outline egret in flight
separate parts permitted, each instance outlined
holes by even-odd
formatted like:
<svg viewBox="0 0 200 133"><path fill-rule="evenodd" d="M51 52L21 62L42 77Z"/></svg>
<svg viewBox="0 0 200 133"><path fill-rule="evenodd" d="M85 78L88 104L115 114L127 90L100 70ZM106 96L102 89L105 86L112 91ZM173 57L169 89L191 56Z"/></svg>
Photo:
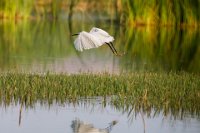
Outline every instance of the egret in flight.
<svg viewBox="0 0 200 133"><path fill-rule="evenodd" d="M80 51L87 50L85 49L97 48L103 45L103 44L107 44L109 46L113 53L114 54L118 56L120 56L123 54L119 54L115 48L112 42L114 41L114 38L111 36L105 31L99 28L94 27L89 31L91 32L87 32L83 31L77 34L73 34L72 36L78 35L78 36L74 42L74 43L76 50Z"/></svg>

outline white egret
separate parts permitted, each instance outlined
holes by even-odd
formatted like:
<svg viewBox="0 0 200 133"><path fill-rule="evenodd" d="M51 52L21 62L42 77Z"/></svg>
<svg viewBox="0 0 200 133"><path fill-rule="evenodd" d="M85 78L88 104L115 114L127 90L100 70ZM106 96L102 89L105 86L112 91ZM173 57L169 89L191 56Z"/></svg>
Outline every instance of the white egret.
<svg viewBox="0 0 200 133"><path fill-rule="evenodd" d="M74 43L76 50L81 51L88 49L95 48L97 48L103 45L103 44L107 44L115 55L121 56L123 54L119 54L115 48L112 42L114 41L114 38L111 36L105 31L99 28L94 27L89 31L91 32L87 32L83 31L77 34L73 34L72 36L77 35L78 35L78 36L74 42Z"/></svg>

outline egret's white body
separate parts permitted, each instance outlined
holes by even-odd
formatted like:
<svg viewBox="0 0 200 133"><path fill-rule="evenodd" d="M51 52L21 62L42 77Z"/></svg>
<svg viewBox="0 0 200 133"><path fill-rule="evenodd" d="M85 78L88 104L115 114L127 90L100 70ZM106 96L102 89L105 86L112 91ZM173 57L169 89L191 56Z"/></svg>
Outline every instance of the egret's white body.
<svg viewBox="0 0 200 133"><path fill-rule="evenodd" d="M83 31L78 34L74 34L74 35L78 35L78 36L74 42L74 43L76 50L81 51L88 49L95 48L99 48L97 47L104 45L102 44L107 44L115 55L120 55L122 54L118 54L116 50L113 45L114 38L105 31L101 29L94 27L89 31L91 32L87 32Z"/></svg>
<svg viewBox="0 0 200 133"><path fill-rule="evenodd" d="M114 38L108 34L108 33L101 29L97 28L95 28L95 27L91 29L89 33L93 35L98 38L101 42L102 44L109 43L114 41Z"/></svg>
<svg viewBox="0 0 200 133"><path fill-rule="evenodd" d="M78 51L82 51L86 49L96 48L102 45L103 45L101 41L102 40L100 40L92 34L84 31L80 32L76 40L74 41L75 47Z"/></svg>

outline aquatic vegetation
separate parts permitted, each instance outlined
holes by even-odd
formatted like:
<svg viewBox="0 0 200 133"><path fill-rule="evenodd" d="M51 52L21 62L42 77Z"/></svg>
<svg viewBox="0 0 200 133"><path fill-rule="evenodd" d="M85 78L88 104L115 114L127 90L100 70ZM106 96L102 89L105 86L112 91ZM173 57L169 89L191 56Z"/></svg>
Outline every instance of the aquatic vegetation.
<svg viewBox="0 0 200 133"><path fill-rule="evenodd" d="M29 63L36 59L39 61L42 58L46 58L47 60L54 59L54 57L59 58L57 57L62 58L67 55L73 52L72 42L69 38L69 33L67 25L64 23L54 22L50 23L46 21L23 22L21 22L17 24L16 23L11 21L11 22L0 24L0 67L1 69L8 68L9 64L11 66L17 67L18 63L14 62L15 58L19 58L17 60L21 62L29 62ZM68 48L66 49L65 45L66 46L67 44Z"/></svg>
<svg viewBox="0 0 200 133"><path fill-rule="evenodd" d="M199 26L199 1L195 0L191 1L187 0L151 0L147 1L131 0L102 0L100 4L92 0L37 0L33 1L29 0L0 0L0 20L12 20L7 22L1 21L0 26L0 68L1 72L0 79L0 105L5 106L14 103L19 103L26 106L31 106L38 102L50 104L54 102L63 103L68 102L76 103L80 98L101 97L105 98L104 105L107 106L106 98L111 98L110 104L119 109L131 114L132 110L142 110L145 112L151 112L150 110L160 111L163 110L165 114L188 112L199 116L200 106L200 78L199 74L200 68L199 55L200 57L199 34L199 29L194 27ZM71 54L83 64L85 64L80 57L79 53L75 53L72 45L73 39L69 37L74 33L91 28L91 25L100 26L105 29L116 38L115 42L116 48L126 52L126 55L120 58L113 58L113 63L119 63L119 69L131 73L122 73L121 75L99 74L81 74L77 75L55 74L45 74L43 75L28 73L23 74L17 73L21 64L29 64L37 66L42 62L35 61L46 59L41 66L47 71L45 66L62 58L68 59L68 55ZM73 20L73 25L71 18L77 12L76 21ZM68 17L69 21L60 21L59 18L64 19ZM17 70L13 73L6 73L13 70ZM120 28L119 23L124 24L124 26ZM51 57L54 61L47 62ZM151 27L142 27L150 24ZM26 20L24 21L16 21L20 19ZM133 28L129 25L137 25ZM158 26L165 26L161 28ZM46 17L48 21L45 21Z"/></svg>
<svg viewBox="0 0 200 133"><path fill-rule="evenodd" d="M170 28L164 27L158 29L154 27L148 28L143 28L129 28L126 32L124 42L125 45L120 45L126 52L127 50L126 57L121 59L121 64L129 70L133 69L134 70L139 70L164 71L180 71L195 72L199 72L200 68L200 62L196 60L200 54L199 47L200 49L199 42L200 41L199 34L199 30L192 29L186 28L188 29Z"/></svg>
<svg viewBox="0 0 200 133"><path fill-rule="evenodd" d="M0 19L25 19L29 18L32 11L32 9L34 5L34 1L30 0L15 0L17 1L9 0L1 0L0 5Z"/></svg>
<svg viewBox="0 0 200 133"><path fill-rule="evenodd" d="M141 25L166 25L183 26L188 25L194 27L199 25L199 0L192 0L194 1L186 0L151 0L147 1L135 0L103 0L99 1L83 0L34 0L36 1L28 0L17 0L13 2L12 0L1 0L0 7L0 19L20 19L24 18L33 19L38 19L45 18L56 19L64 13L71 19L74 13L79 13L83 15L93 14L100 17L107 15L110 20L115 20L119 23L123 23Z"/></svg>
<svg viewBox="0 0 200 133"><path fill-rule="evenodd" d="M163 28L150 27L152 28L145 27L129 28L127 30L125 26L118 27L118 25L98 22L98 26L105 30L115 38L114 45L120 53L127 53L122 57L114 59L119 63L113 64L121 69L119 70L134 71L142 70L159 71L177 71L200 72L200 64L199 60L200 54L200 47L199 43L200 39L200 35L199 30L187 28L185 29L161 27ZM87 31L91 29L94 24L93 22L87 23L82 23L80 26L78 20L73 20L73 24L69 26L70 22L60 21L51 21L53 22L45 21L21 22L17 23L13 22L1 23L0 26L0 68L2 71L13 70L25 70L29 63L29 70L38 69L40 65L42 67L47 71L53 70L48 68L48 64L55 64L55 61L62 61L62 63L66 63L66 59L76 58L76 59L85 61L83 57L86 53L75 52L73 45L74 38L70 35L83 30ZM96 58L105 58L101 55L109 55L111 53L107 47L103 46L95 52ZM20 65L24 63L24 66Z"/></svg>
<svg viewBox="0 0 200 133"><path fill-rule="evenodd" d="M103 74L85 74L71 75L61 74L57 75L48 73L43 75L31 74L21 74L13 73L1 74L0 79L0 103L3 105L8 105L12 103L19 103L29 106L34 105L36 102L47 103L51 104L55 101L59 103L71 102L75 102L82 98L99 97L105 97L103 98L111 97L111 103L117 108L124 110L141 110L148 111L153 109L157 111L164 110L165 114L170 113L190 112L192 114L199 115L200 111L200 76L196 74L191 74L183 72L177 73L162 73L144 72L142 73L133 73L117 75Z"/></svg>
<svg viewBox="0 0 200 133"><path fill-rule="evenodd" d="M12 0L1 0L0 5L0 19L8 19L12 20L27 19L40 19L38 20L45 19L55 20L58 19L64 12L66 16L70 16L67 18L71 19L71 15L72 17L74 11L80 13L86 12L86 15L88 11L93 12L97 15L101 13L106 14L111 11L109 8L112 3L112 1L107 2L105 0L98 3L98 5L96 1L86 0L36 0L17 0L13 2Z"/></svg>
<svg viewBox="0 0 200 133"><path fill-rule="evenodd" d="M167 25L171 26L172 25L177 26L183 25L198 26L199 24L199 4L200 4L198 0L191 1L187 0L152 0L146 1L134 0L122 0L123 2L124 11L127 16L128 22L129 23L134 23L137 25L153 25L151 24Z"/></svg>

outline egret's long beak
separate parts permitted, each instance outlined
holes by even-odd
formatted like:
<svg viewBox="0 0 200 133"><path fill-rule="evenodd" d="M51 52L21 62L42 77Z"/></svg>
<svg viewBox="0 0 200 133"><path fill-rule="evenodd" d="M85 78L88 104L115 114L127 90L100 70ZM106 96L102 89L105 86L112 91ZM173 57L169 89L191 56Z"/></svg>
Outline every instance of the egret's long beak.
<svg viewBox="0 0 200 133"><path fill-rule="evenodd" d="M76 36L80 34L78 33L74 34L72 34L72 36Z"/></svg>

